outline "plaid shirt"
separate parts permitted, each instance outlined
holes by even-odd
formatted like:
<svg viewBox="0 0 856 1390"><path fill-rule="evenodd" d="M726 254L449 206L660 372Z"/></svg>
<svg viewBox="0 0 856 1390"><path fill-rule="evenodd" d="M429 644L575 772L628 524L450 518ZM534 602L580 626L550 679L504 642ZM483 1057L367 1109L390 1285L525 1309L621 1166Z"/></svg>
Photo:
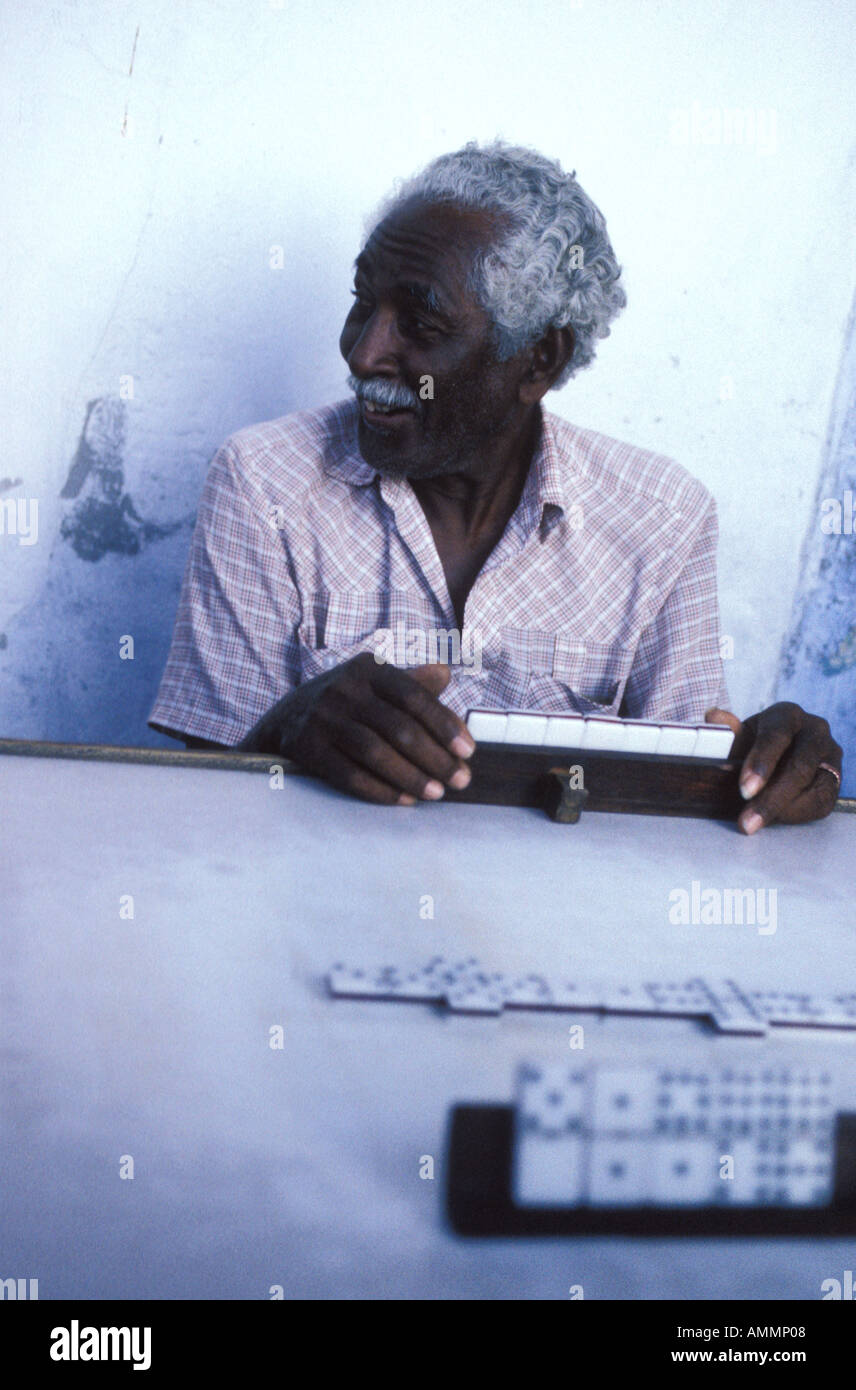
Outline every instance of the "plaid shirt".
<svg viewBox="0 0 856 1390"><path fill-rule="evenodd" d="M445 645L457 622L430 527L408 482L385 479L363 461L357 445L357 408L353 400L244 429L230 438L213 458L201 498L169 658L150 721L154 728L234 746L275 702L297 685L383 641L395 665L413 665L457 652ZM717 533L715 505L705 488L672 460L575 426L545 411L540 443L516 510L467 597L459 658L442 700L462 716L472 707L600 712L657 721L702 722L706 708L727 702L720 655L715 560Z"/></svg>

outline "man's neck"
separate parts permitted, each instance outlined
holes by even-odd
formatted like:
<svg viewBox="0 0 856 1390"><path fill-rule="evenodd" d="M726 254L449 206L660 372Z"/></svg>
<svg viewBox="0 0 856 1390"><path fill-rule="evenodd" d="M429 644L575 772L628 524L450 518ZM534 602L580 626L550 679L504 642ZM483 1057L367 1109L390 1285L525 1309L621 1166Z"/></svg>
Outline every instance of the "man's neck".
<svg viewBox="0 0 856 1390"><path fill-rule="evenodd" d="M462 628L466 599L483 566L500 539L520 499L540 436L542 420L538 409L527 439L518 441L518 448L488 466L429 479L411 480L412 487L430 527L444 571L458 626Z"/></svg>
<svg viewBox="0 0 856 1390"><path fill-rule="evenodd" d="M409 480L426 516L457 514L459 524L466 533L497 529L500 535L518 503L541 437L542 417L540 408L535 408L512 436L503 439L499 445L453 473Z"/></svg>

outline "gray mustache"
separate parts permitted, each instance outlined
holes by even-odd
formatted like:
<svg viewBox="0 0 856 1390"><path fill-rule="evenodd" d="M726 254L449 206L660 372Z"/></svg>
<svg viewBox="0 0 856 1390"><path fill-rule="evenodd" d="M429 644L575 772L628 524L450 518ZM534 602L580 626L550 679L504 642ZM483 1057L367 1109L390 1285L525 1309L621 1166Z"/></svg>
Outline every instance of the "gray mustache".
<svg viewBox="0 0 856 1390"><path fill-rule="evenodd" d="M383 378L360 379L351 374L347 377L347 384L359 400L377 404L391 408L410 409L419 410L420 406L419 398L407 388L388 381Z"/></svg>

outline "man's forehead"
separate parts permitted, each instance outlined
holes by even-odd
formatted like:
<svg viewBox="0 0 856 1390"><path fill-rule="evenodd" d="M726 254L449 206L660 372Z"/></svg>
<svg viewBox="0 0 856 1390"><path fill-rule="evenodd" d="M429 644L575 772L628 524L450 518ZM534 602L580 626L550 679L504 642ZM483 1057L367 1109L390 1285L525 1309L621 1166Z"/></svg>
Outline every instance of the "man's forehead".
<svg viewBox="0 0 856 1390"><path fill-rule="evenodd" d="M380 271L396 279L417 280L436 286L440 293L461 294L474 256L494 239L498 228L497 218L487 212L446 203L432 203L419 199L413 199L394 211L375 228L355 263L358 268L369 272Z"/></svg>

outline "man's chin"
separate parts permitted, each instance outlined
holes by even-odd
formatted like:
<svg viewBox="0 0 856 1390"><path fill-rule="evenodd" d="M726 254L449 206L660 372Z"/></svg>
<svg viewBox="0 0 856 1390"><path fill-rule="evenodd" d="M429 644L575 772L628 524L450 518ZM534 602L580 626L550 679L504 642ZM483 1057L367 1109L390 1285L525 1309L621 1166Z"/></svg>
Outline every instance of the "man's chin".
<svg viewBox="0 0 856 1390"><path fill-rule="evenodd" d="M360 452L365 462L384 476L396 479L427 476L433 471L430 462L421 458L418 452L404 447L399 439L384 435L376 430L370 428L361 420L358 427L358 439Z"/></svg>

